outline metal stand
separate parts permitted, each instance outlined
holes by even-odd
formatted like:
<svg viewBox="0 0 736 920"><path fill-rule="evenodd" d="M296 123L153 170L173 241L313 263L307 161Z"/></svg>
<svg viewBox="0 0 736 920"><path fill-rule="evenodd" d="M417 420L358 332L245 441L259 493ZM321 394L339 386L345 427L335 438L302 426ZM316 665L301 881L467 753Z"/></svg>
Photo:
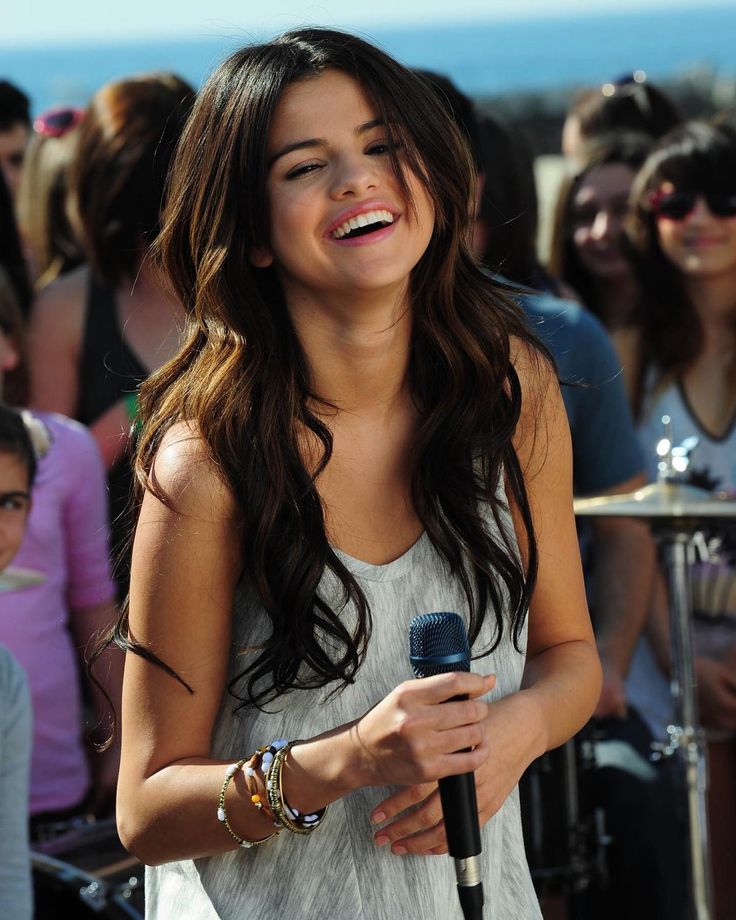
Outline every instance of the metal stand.
<svg viewBox="0 0 736 920"><path fill-rule="evenodd" d="M669 742L662 750L663 756L679 756L687 799L692 920L714 920L707 810L707 752L704 733L699 723L697 702L691 617L690 556L693 529L684 522L687 531L670 521L655 527L654 533L662 549L668 581L672 663L671 689L675 711L675 724L668 727Z"/></svg>

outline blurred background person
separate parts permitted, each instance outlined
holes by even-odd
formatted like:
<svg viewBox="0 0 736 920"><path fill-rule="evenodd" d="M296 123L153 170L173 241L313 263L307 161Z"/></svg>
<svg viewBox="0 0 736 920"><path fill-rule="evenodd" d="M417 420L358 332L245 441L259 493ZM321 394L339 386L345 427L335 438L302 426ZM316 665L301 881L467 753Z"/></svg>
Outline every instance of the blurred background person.
<svg viewBox="0 0 736 920"><path fill-rule="evenodd" d="M546 910L554 910L560 903L543 895L564 893L571 915L599 920L619 918L624 910L632 920L649 920L656 916L684 920L685 899L679 825L671 810L671 789L651 770L644 783L637 771L639 763L648 761L650 736L642 722L631 713L624 685L631 657L644 623L654 576L654 545L647 526L633 519L609 517L579 524L589 604L605 678L594 721L577 741L593 738L597 757L591 762L549 758L545 764L533 764L520 785L530 865ZM563 385L562 393L572 434L574 495L578 496L628 492L645 484L643 462L615 350L600 321L579 303L563 300L552 293L565 288L538 265L534 243L536 203L533 176L522 167L533 168L530 159L518 154L515 135L489 120L484 131L483 124L465 131L467 137L478 139L479 184L482 188L474 236L476 255L490 268L508 264L520 281L537 283L540 293L521 288L513 292L525 311L532 328L554 355ZM594 809L603 810L607 838L606 879L597 874ZM550 800L535 806L535 787L576 803L561 808ZM567 848L566 836L573 824L583 844L574 857ZM636 745L635 757L617 757L620 750L631 750L631 734ZM455 103L454 108L473 118L474 109ZM543 835L542 853L535 852L535 836ZM543 775L558 772L555 784L548 784ZM577 780L570 786L565 779L574 768ZM579 813L565 812L565 807L580 808ZM511 252L507 233L516 240ZM450 98L446 85L441 99Z"/></svg>
<svg viewBox="0 0 736 920"><path fill-rule="evenodd" d="M90 814L107 815L113 810L119 752L115 745L104 754L91 756L94 737L106 737L111 714L102 690L83 683L85 655L96 633L109 629L116 617L115 588L110 572L105 472L94 439L83 426L59 415L33 412L30 417L51 445L38 466L28 524L14 563L25 576L0 594L0 640L9 648L26 672L32 696L34 723L30 807L33 838L40 839L57 827ZM12 287L0 277L0 340L3 358L0 368L0 396L7 380L14 402L21 407L26 404L24 388L28 380L23 323ZM108 655L98 674L106 694L119 705L123 656ZM0 212L0 222L12 222L13 214Z"/></svg>
<svg viewBox="0 0 736 920"><path fill-rule="evenodd" d="M691 455L686 477L693 486L736 493L736 133L727 126L694 121L675 129L654 148L638 176L633 191L634 208L629 230L645 308L641 316L643 349L642 388L638 408L639 430L650 480L657 477L656 442L663 436L662 415L671 418L673 444L695 435L699 440ZM701 721L709 731L710 794L709 799L717 914L719 920L736 916L736 882L733 871L733 855L736 850L736 528L731 521L713 528L706 520L703 527L710 550L691 570L696 666ZM650 617L647 637L638 644L628 681L628 692L657 737L664 738L673 714L669 690L670 650L666 605L661 595Z"/></svg>
<svg viewBox="0 0 736 920"><path fill-rule="evenodd" d="M61 107L49 110L36 117L33 122L33 133L27 148L16 204L16 211L20 232L24 242L33 285L37 291L42 290L47 284L81 264L83 260L82 251L71 229L66 205L69 181L69 171L76 150L77 128L84 115L83 109L75 107Z"/></svg>
<svg viewBox="0 0 736 920"><path fill-rule="evenodd" d="M34 304L30 335L31 403L35 407L73 417L91 428L108 471L113 550L120 598L127 592L129 523L128 514L131 478L127 439L136 418L136 391L140 383L177 351L183 314L181 306L160 289L157 272L146 256L159 230L159 218L168 166L194 97L194 89L174 74L157 73L110 82L96 92L77 131L77 147L70 174L69 206L73 229L88 262L47 286Z"/></svg>
<svg viewBox="0 0 736 920"><path fill-rule="evenodd" d="M666 92L648 80L644 71L636 71L596 87L580 90L576 95L566 115L562 129L561 147L563 155L573 161L578 159L586 142L597 135L621 131L632 131L646 135L653 139L658 139L682 121L683 117L677 104Z"/></svg>
<svg viewBox="0 0 736 920"><path fill-rule="evenodd" d="M474 222L473 247L477 257L492 271L517 284L562 297L575 297L574 293L561 279L550 274L540 263L536 246L538 226L538 203L531 147L521 132L511 124L486 113L478 116L476 130L478 147L479 199Z"/></svg>
<svg viewBox="0 0 736 920"><path fill-rule="evenodd" d="M27 317L30 312L32 297L32 290L27 271L27 266L16 224L13 215L13 204L4 175L0 171L0 267L12 289L14 298L23 317Z"/></svg>
<svg viewBox="0 0 736 920"><path fill-rule="evenodd" d="M7 80L0 80L0 167L12 199L16 196L20 183L25 153L31 133L30 100L26 94Z"/></svg>
<svg viewBox="0 0 736 920"><path fill-rule="evenodd" d="M32 734L32 705L25 672L8 648L0 642L0 916L21 920L30 920L32 913L32 890L28 824L29 790ZM31 502L31 489L37 466L35 451L28 431L20 414L0 402L0 593L7 589L8 583L2 581L2 575L19 549L24 535ZM0 367L4 363L9 349L0 332Z"/></svg>
<svg viewBox="0 0 736 920"><path fill-rule="evenodd" d="M645 135L623 131L596 136L581 148L577 169L562 183L556 209L549 268L552 275L562 279L580 302L600 319L611 337L620 359L630 400L634 401L639 378L642 295L636 275L625 249L624 225L629 209L629 199L633 182L651 147L652 141Z"/></svg>

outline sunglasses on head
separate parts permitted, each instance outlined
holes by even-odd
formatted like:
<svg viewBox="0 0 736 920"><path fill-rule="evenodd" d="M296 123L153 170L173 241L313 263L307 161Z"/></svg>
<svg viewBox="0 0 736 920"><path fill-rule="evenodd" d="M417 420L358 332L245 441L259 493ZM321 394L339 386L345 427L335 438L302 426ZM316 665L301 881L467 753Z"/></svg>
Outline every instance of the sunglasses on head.
<svg viewBox="0 0 736 920"><path fill-rule="evenodd" d="M698 198L704 198L709 211L715 216L724 218L736 216L736 193L681 191L665 192L659 191L651 193L649 200L652 210L656 216L678 221L684 220L693 210Z"/></svg>
<svg viewBox="0 0 736 920"><path fill-rule="evenodd" d="M33 123L34 131L42 136L59 138L81 122L84 116L84 110L76 107L61 107L48 110L37 117Z"/></svg>

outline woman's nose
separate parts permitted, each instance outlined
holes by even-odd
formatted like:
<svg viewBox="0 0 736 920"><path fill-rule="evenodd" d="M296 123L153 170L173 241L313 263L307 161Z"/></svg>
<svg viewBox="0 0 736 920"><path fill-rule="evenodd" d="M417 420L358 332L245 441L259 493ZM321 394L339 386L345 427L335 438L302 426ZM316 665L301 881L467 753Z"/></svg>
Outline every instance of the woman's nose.
<svg viewBox="0 0 736 920"><path fill-rule="evenodd" d="M591 227L591 236L595 239L604 239L610 234L611 224L611 217L607 210L602 208L597 213Z"/></svg>
<svg viewBox="0 0 736 920"><path fill-rule="evenodd" d="M713 214L710 210L704 197L698 194L695 198L693 207L686 216L686 220L690 222L697 221L707 220L713 217Z"/></svg>
<svg viewBox="0 0 736 920"><path fill-rule="evenodd" d="M337 199L345 197L358 196L368 191L375 190L380 183L376 164L372 163L369 157L348 155L341 158L336 166L332 187L332 196Z"/></svg>

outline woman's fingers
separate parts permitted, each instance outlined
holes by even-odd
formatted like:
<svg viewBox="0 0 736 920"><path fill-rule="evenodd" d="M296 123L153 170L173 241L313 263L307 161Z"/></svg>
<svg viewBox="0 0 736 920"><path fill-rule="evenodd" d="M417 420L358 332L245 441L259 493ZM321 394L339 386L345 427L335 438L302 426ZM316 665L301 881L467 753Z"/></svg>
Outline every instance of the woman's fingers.
<svg viewBox="0 0 736 920"><path fill-rule="evenodd" d="M467 672L456 671L445 674L405 682L400 689L413 694L418 694L421 701L430 704L442 703L458 696L467 696L472 699L482 696L495 687L496 678L495 674L483 675Z"/></svg>
<svg viewBox="0 0 736 920"><path fill-rule="evenodd" d="M431 853L435 849L446 847L446 841L440 796L436 784L423 784L402 790L379 805L374 811L372 817L373 821L390 819L393 815L400 814L398 818L391 821L374 834L374 842L379 846L389 846L395 855L403 855L407 853L418 855ZM413 809L407 812L407 808Z"/></svg>
<svg viewBox="0 0 736 920"><path fill-rule="evenodd" d="M384 800L376 806L371 815L371 823L380 824L411 808L418 806L428 798L432 792L438 790L435 782L407 786L402 788Z"/></svg>

